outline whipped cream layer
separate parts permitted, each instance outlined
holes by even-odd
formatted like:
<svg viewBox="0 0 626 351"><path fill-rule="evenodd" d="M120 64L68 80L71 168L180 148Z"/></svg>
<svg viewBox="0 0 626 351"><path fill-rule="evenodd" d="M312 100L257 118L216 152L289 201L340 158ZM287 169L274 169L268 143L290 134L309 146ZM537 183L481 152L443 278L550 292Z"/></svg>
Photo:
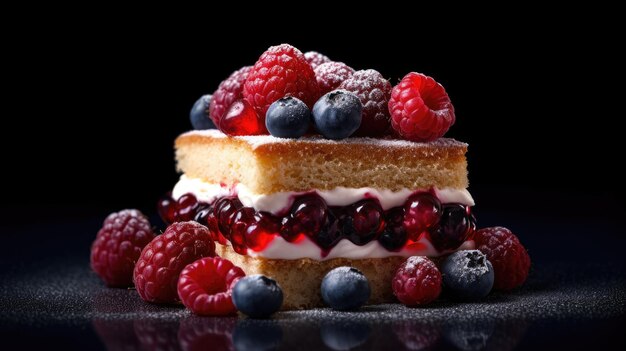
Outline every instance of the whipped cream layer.
<svg viewBox="0 0 626 351"><path fill-rule="evenodd" d="M296 243L291 243L277 235L261 252L248 249L247 254L252 257L262 257L270 259L298 259L307 258L320 261L338 258L358 259L377 258L382 258L394 256L425 256L434 257L442 255L452 251L438 252L426 237L422 236L419 241L409 244L399 251L388 251L376 240L361 246L357 245L346 239L342 239L328 251L324 251L311 240L306 237ZM199 201L210 203L221 197L228 196L237 196L244 206L253 208L257 211L264 211L279 215L284 214L291 206L296 196L312 192L281 192L270 194L255 194L243 184L238 184L234 187L223 184L212 184L183 175L172 191L172 196L175 200L187 193L193 193ZM384 210L403 205L408 197L420 189L404 189L397 191L393 191L386 189L364 188L349 188L339 187L332 190L313 190L331 206L347 206L363 199L372 198L378 199ZM434 188L435 195L443 203L458 203L468 206L474 206L474 201L467 189L454 189L450 188L438 189ZM456 250L475 249L474 241L468 240Z"/></svg>
<svg viewBox="0 0 626 351"><path fill-rule="evenodd" d="M313 190L305 192L280 192L269 194L256 194L243 184L237 184L234 188L223 184L212 184L182 175L172 192L172 198L177 199L188 192L194 194L199 201L210 203L218 198L231 195L237 195L242 204L247 207L251 207L258 211L268 212L276 215L280 214L291 206L296 196L314 191L330 206L346 206L364 199L377 199L384 210L403 205L412 194L421 189L404 189L396 191L366 187L362 188L352 188L338 187L332 190ZM468 206L474 206L474 200L466 189L445 188L441 189L434 188L435 196L443 203L458 203Z"/></svg>
<svg viewBox="0 0 626 351"><path fill-rule="evenodd" d="M436 257L451 252L459 250L471 250L475 248L475 244L473 240L466 240L458 249L444 252L438 252L429 241L423 235L420 240L405 247L402 250L393 252L386 249L376 240L370 242L362 246L358 246L346 239L340 240L331 250L326 253L321 250L315 243L308 238L303 238L299 243L289 243L280 236L276 236L263 251L258 252L248 248L247 255L253 257L261 257L271 259L297 259L308 258L313 260L322 261L336 258L359 259L384 258L394 256L410 257L411 256L421 256Z"/></svg>

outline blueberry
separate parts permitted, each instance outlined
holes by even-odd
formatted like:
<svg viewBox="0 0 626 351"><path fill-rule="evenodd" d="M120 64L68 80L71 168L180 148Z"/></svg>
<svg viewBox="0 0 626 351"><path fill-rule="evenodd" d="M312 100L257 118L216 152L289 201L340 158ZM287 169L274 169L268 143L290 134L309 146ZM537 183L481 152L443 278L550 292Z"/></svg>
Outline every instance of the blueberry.
<svg viewBox="0 0 626 351"><path fill-rule="evenodd" d="M321 97L315 104L312 111L314 125L318 132L328 139L343 139L348 137L354 133L359 127L361 123L363 105L355 94L342 90L334 90Z"/></svg>
<svg viewBox="0 0 626 351"><path fill-rule="evenodd" d="M265 125L272 136L283 138L298 138L302 136L308 131L311 121L311 112L304 102L294 97L284 97L272 103L266 113Z"/></svg>
<svg viewBox="0 0 626 351"><path fill-rule="evenodd" d="M458 251L448 256L444 261L441 268L443 283L444 287L452 297L462 300L474 300L482 298L488 295L493 286L494 280L494 271L492 265L484 254L478 250L465 250Z"/></svg>
<svg viewBox="0 0 626 351"><path fill-rule="evenodd" d="M212 95L208 94L200 97L194 104L190 112L190 120L193 128L197 130L214 129L216 128L208 113L209 107L211 101Z"/></svg>
<svg viewBox="0 0 626 351"><path fill-rule="evenodd" d="M356 309L366 303L370 296L371 291L369 283L366 277L360 271L355 268L345 266L336 268L327 273L322 282L321 287L321 291L322 297L326 304L336 310L349 310Z"/></svg>
<svg viewBox="0 0 626 351"><path fill-rule="evenodd" d="M262 275L251 275L240 279L235 285L232 292L233 303L239 311L253 318L267 318L281 307L283 300L283 292L279 285L274 280Z"/></svg>

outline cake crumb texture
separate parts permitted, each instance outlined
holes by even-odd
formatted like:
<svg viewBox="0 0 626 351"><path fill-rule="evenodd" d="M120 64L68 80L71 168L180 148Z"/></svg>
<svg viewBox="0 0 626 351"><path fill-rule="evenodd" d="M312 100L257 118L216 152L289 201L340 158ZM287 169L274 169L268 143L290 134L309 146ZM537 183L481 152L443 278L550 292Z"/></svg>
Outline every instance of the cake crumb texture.
<svg viewBox="0 0 626 351"><path fill-rule="evenodd" d="M262 136L227 137L218 130L188 132L178 137L175 144L176 149L177 169L192 178L198 178L210 183L236 184L243 183L253 192L263 194L285 191L307 191L313 189L329 190L340 186L352 188L370 187L397 191L401 189L454 188L464 189L468 186L466 154L467 145L452 139L442 138L429 143L417 143L408 141L364 138L351 138L335 141L314 137L301 138L296 140Z"/></svg>

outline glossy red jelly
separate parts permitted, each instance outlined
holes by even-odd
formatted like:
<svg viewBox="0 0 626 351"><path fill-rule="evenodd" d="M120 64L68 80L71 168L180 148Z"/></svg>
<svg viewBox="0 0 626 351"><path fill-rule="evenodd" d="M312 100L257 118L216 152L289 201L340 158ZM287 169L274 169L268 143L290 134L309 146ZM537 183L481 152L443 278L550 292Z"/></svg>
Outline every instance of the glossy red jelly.
<svg viewBox="0 0 626 351"><path fill-rule="evenodd" d="M342 239L346 239L357 245L361 246L376 240L389 251L397 251L427 235L434 246L438 251L454 250L471 236L476 227L474 218L469 207L459 204L442 204L433 194L426 192L419 192L410 196L404 205L384 211L377 199L365 199L350 205L341 207L329 207L323 199L314 193L303 194L296 197L284 216L275 216L266 212L259 212L250 207L244 207L236 196L222 197L210 204L200 202L191 194L185 194L175 201L167 195L159 201L159 214L166 223L193 219L210 228L214 240L225 246L229 241L235 251L241 254L246 254L248 249L261 252L277 235L289 242L296 243L307 237L321 248L323 253L327 253Z"/></svg>
<svg viewBox="0 0 626 351"><path fill-rule="evenodd" d="M244 100L238 100L232 104L221 119L219 127L221 131L230 136L251 135L256 135L263 134L266 127L261 125L257 116L256 112L253 107Z"/></svg>

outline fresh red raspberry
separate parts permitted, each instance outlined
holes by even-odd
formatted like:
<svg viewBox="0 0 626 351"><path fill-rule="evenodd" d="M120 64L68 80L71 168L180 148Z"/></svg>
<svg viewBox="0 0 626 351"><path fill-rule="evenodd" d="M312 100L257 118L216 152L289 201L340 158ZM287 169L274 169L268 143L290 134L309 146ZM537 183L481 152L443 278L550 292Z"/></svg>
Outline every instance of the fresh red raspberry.
<svg viewBox="0 0 626 351"><path fill-rule="evenodd" d="M320 94L323 95L339 87L341 83L352 76L354 72L352 68L341 62L328 62L317 66L314 70L317 82L320 89Z"/></svg>
<svg viewBox="0 0 626 351"><path fill-rule="evenodd" d="M420 73L410 72L393 88L389 102L389 111L391 115L391 125L402 138L413 141L431 141L443 136L455 122L455 115L454 108L443 86L430 77Z"/></svg>
<svg viewBox="0 0 626 351"><path fill-rule="evenodd" d="M316 69L320 64L331 62L331 60L326 56L318 52L312 51L310 51L306 53L305 52L304 56L306 60L310 65L312 69Z"/></svg>
<svg viewBox="0 0 626 351"><path fill-rule="evenodd" d="M408 306L415 306L424 305L433 301L441 294L442 278L441 274L433 262L425 256L411 256L397 270L392 282L392 287L394 294L400 302Z"/></svg>
<svg viewBox="0 0 626 351"><path fill-rule="evenodd" d="M363 106L362 119L361 125L354 135L357 136L380 136L390 127L390 117L389 110L387 105L391 95L392 88L390 83L377 71L372 69L355 71L351 78L344 81L339 88L353 93L358 96Z"/></svg>
<svg viewBox="0 0 626 351"><path fill-rule="evenodd" d="M213 94L209 108L209 114L215 125L219 128L221 119L228 109L235 101L243 98L243 87L245 82L252 67L253 66L246 66L232 73L228 78L221 82L217 89Z"/></svg>
<svg viewBox="0 0 626 351"><path fill-rule="evenodd" d="M508 229L504 227L490 227L481 229L475 232L473 238L476 244L476 248L485 254L492 265L494 269L494 288L501 290L511 290L523 284L527 278L530 266L530 258L526 250L517 237Z"/></svg>
<svg viewBox="0 0 626 351"><path fill-rule="evenodd" d="M128 287L133 285L133 270L136 262L140 256L142 249L155 237L147 218L139 210L124 210L119 212L110 214L105 220L102 227L97 234L96 238L91 247L90 263L92 268L109 287Z"/></svg>
<svg viewBox="0 0 626 351"><path fill-rule="evenodd" d="M311 108L320 96L319 88L313 70L300 51L291 45L283 44L271 47L263 53L252 69L245 83L243 93L244 97L256 110L261 126L265 127L265 119L266 111L273 102L288 95L298 98Z"/></svg>
<svg viewBox="0 0 626 351"><path fill-rule="evenodd" d="M228 260L218 257L206 257L189 264L181 273L178 282L178 293L184 305L196 314L201 315L221 316L235 313L236 309L232 301L232 289L237 281L246 275L242 269L234 265Z"/></svg>
<svg viewBox="0 0 626 351"><path fill-rule="evenodd" d="M180 272L189 264L203 257L210 257L215 256L215 246L208 228L194 221L175 223L169 226L163 234L158 236L144 248L134 270L134 278L136 290L145 301L156 303L173 303L178 302L177 285Z"/></svg>

